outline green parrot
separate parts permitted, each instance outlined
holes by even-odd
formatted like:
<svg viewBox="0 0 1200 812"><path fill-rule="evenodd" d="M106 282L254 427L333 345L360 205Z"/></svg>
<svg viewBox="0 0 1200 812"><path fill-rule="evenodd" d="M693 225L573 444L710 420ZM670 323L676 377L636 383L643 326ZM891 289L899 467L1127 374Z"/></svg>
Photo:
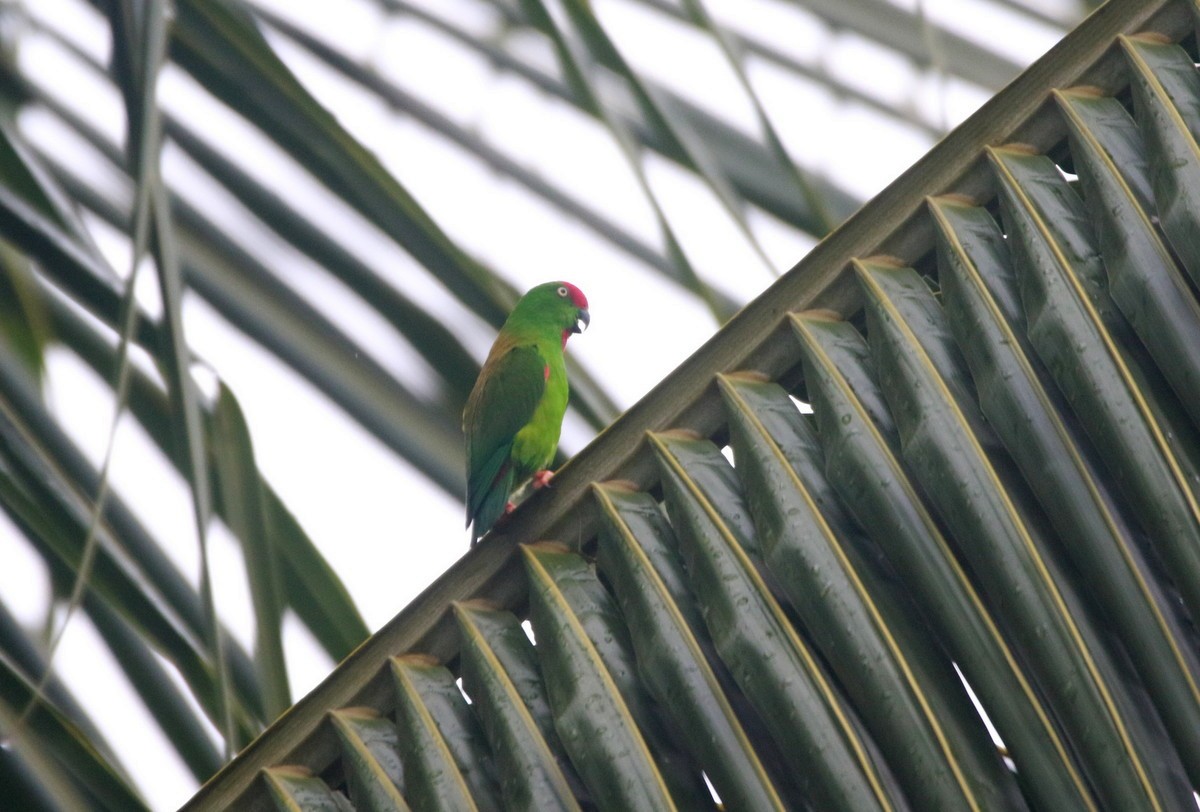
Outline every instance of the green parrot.
<svg viewBox="0 0 1200 812"><path fill-rule="evenodd" d="M531 289L517 303L500 330L467 401L463 418L467 464L467 525L471 527L471 546L513 507L508 498L514 489L531 477L535 489L546 485L552 474L547 468L556 450L569 395L564 353L568 337L583 330L590 322L587 298L576 286L562 281L545 283Z"/></svg>

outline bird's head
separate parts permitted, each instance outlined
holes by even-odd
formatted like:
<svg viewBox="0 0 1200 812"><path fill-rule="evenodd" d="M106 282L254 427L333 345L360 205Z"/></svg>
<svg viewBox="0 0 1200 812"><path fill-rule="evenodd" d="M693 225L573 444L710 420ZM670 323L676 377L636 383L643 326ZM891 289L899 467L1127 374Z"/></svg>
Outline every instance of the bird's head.
<svg viewBox="0 0 1200 812"><path fill-rule="evenodd" d="M571 333L582 333L590 324L590 316L587 298L579 288L567 282L560 282L555 291L556 295L568 301L575 309L573 322L567 330Z"/></svg>
<svg viewBox="0 0 1200 812"><path fill-rule="evenodd" d="M570 335L582 332L590 323L587 298L579 288L569 282L557 281L542 284L531 289L518 303L512 314L521 319L531 319L560 331L564 347Z"/></svg>

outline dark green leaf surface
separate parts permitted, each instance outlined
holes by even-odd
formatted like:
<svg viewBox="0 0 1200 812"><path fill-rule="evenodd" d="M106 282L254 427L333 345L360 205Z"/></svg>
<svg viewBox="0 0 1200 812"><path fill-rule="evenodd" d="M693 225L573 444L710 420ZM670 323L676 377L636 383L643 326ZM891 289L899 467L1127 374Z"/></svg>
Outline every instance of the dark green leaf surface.
<svg viewBox="0 0 1200 812"><path fill-rule="evenodd" d="M694 490L705 494L710 507L717 515L719 521L744 553L761 569L762 563L762 551L757 529L747 505L743 481L719 448L712 442L698 442L690 443L681 441L670 444L671 453L681 467L686 469Z"/></svg>
<svg viewBox="0 0 1200 812"><path fill-rule="evenodd" d="M450 671L424 655L406 655L393 659L391 668L396 694L396 720L400 732L400 754L403 761L406 797L414 808L422 810L495 810L500 808L491 762L485 758L481 732Z"/></svg>
<svg viewBox="0 0 1200 812"><path fill-rule="evenodd" d="M263 497L262 481L255 460L251 437L239 404L231 391L222 382L206 428L211 448L212 470L226 523L241 542L255 614L255 658L267 716L273 720L292 704L282 643L284 601L281 568L282 551L275 548Z"/></svg>
<svg viewBox="0 0 1200 812"><path fill-rule="evenodd" d="M962 370L943 370L937 359L950 357L948 352L928 353L926 344L944 339L943 330L927 329L936 307L922 280L912 270L862 263L855 264L866 301L871 352L880 373L880 385L897 420L903 455L958 543L958 549L982 584L986 595L1003 619L1005 629L1026 656L1041 688L1052 700L1072 744L1080 752L1087 774L1110 804L1125 809L1173 807L1190 795L1173 751L1156 745L1157 721L1140 716L1121 676L1110 660L1098 635L1048 551L1041 529L1003 461L988 453L968 417L978 407L972 396L954 383L962 379Z"/></svg>
<svg viewBox="0 0 1200 812"><path fill-rule="evenodd" d="M1150 186L1148 165L1140 149L1138 129L1121 104L1114 99L1075 92L1058 94L1056 98L1070 129L1072 149L1085 201L1108 276L1110 295L1171 386L1194 426L1200 426L1200 359L1193 351L1200 343L1200 303L1155 226L1152 205L1144 190Z"/></svg>
<svg viewBox="0 0 1200 812"><path fill-rule="evenodd" d="M708 442L652 434L651 441L661 467L668 509L677 530L693 592L704 596L704 617L717 649L747 697L760 712L780 748L799 760L810 801L825 809L905 809L909 806L883 767L848 706L819 663L809 644L796 633L753 563L719 513L678 462L675 450Z"/></svg>
<svg viewBox="0 0 1200 812"><path fill-rule="evenodd" d="M654 698L667 709L677 727L697 751L698 759L723 800L735 808L754 809L782 809L787 808L725 695L696 635L704 629L687 593L679 594L680 578L676 541L656 502L649 495L625 491L611 486L597 486L595 493L607 522L601 536L598 563L612 583L626 622L637 658L639 674Z"/></svg>
<svg viewBox="0 0 1200 812"><path fill-rule="evenodd" d="M394 723L368 709L360 708L350 708L331 712L331 723L338 735L347 769L347 781L350 799L356 809L366 812L407 812L409 808L401 793L403 781L403 766L400 759L398 734Z"/></svg>
<svg viewBox="0 0 1200 812"><path fill-rule="evenodd" d="M308 771L301 768L291 767L279 767L263 770L262 778L278 812L349 812L352 808L344 798L328 788L326 784Z"/></svg>
<svg viewBox="0 0 1200 812"><path fill-rule="evenodd" d="M653 757L617 681L579 617L569 603L561 585L566 579L584 580L583 590L592 591L599 586L578 556L552 547L523 547L522 551L530 587L530 611L533 628L540 642L537 649L558 733L577 770L600 807L668 810L678 808L666 779Z"/></svg>
<svg viewBox="0 0 1200 812"><path fill-rule="evenodd" d="M534 651L517 618L510 613L461 603L454 608L462 641L463 688L470 696L495 760L505 809L517 810L576 810L580 808L559 757L561 750L537 669Z"/></svg>
<svg viewBox="0 0 1200 812"><path fill-rule="evenodd" d="M40 380L45 370L45 350L50 337L50 325L46 305L40 296L35 274L28 259L10 245L0 244L0 345L6 345L12 355L20 361L33 380Z"/></svg>
<svg viewBox="0 0 1200 812"><path fill-rule="evenodd" d="M1196 143L1200 130L1200 84L1193 59L1178 45L1147 38L1121 37L1119 41L1131 72L1131 86L1136 116L1145 140L1145 157L1148 162L1156 207L1164 231L1194 283L1200 284L1200 186L1200 146Z"/></svg>
<svg viewBox="0 0 1200 812"><path fill-rule="evenodd" d="M1016 296L1015 279L999 228L984 209L940 199L929 204L938 230L940 275L948 320L978 388L981 407L1037 496L1075 566L1086 575L1097 604L1121 631L1136 665L1153 692L1163 718L1192 776L1196 775L1197 738L1200 734L1200 664L1170 598L1158 583L1137 540L1137 530L1117 509L1115 500L1096 467L1094 454L1083 444L1064 404L1038 363L1023 333L1024 323L1010 307Z"/></svg>
<svg viewBox="0 0 1200 812"><path fill-rule="evenodd" d="M782 587L804 626L845 689L917 808L1020 809L1024 803L1002 766L950 663L930 640L915 613L915 609L890 582L893 578L837 505L820 472L824 458L814 433L784 391L775 384L723 377L721 384L730 423L731 443L764 550L765 562Z"/></svg>
<svg viewBox="0 0 1200 812"><path fill-rule="evenodd" d="M923 610L978 695L1016 762L1023 789L1037 807L1097 809L1094 799L1030 674L999 628L999 622L965 570L900 457L899 438L870 369L867 344L850 324L832 319L826 314L793 315L791 323L800 341L806 379L824 448L828 480L845 504L893 564L901 577L921 595Z"/></svg>
<svg viewBox="0 0 1200 812"><path fill-rule="evenodd" d="M1200 608L1200 502L1187 476L1180 441L1171 435L1180 430L1155 405L1127 345L1109 328L1125 323L1106 293L1106 280L1093 249L1081 244L1086 221L1077 229L1072 227L1083 217L1082 206L1046 158L997 149L990 154L1001 186L1001 201L1028 328L1028 339L1102 457L1119 490L1128 498L1168 566L1193 614ZM1063 229L1070 228L1079 251L1063 247ZM1044 188L1051 194L1033 195Z"/></svg>

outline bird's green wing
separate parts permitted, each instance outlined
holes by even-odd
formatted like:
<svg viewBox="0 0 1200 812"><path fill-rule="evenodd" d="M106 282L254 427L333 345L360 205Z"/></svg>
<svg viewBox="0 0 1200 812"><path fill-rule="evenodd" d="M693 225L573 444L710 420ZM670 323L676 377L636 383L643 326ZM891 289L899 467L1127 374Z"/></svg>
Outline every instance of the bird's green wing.
<svg viewBox="0 0 1200 812"><path fill-rule="evenodd" d="M517 346L489 360L481 371L479 380L468 401L464 415L464 430L467 438L468 482L467 505L469 519L475 516L496 478L508 461L509 451L516 433L531 420L546 385L545 375L546 363L534 346Z"/></svg>

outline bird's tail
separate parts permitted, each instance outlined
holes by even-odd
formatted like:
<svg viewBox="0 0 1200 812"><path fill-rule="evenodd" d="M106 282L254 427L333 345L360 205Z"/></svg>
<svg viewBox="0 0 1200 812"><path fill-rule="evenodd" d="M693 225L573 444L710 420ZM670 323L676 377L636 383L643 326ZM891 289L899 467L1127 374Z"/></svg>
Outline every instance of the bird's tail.
<svg viewBox="0 0 1200 812"><path fill-rule="evenodd" d="M482 498L478 500L479 504L472 517L471 536L471 546L475 545L479 539L489 530L504 513L513 484L513 471L511 465L505 465L482 494Z"/></svg>

